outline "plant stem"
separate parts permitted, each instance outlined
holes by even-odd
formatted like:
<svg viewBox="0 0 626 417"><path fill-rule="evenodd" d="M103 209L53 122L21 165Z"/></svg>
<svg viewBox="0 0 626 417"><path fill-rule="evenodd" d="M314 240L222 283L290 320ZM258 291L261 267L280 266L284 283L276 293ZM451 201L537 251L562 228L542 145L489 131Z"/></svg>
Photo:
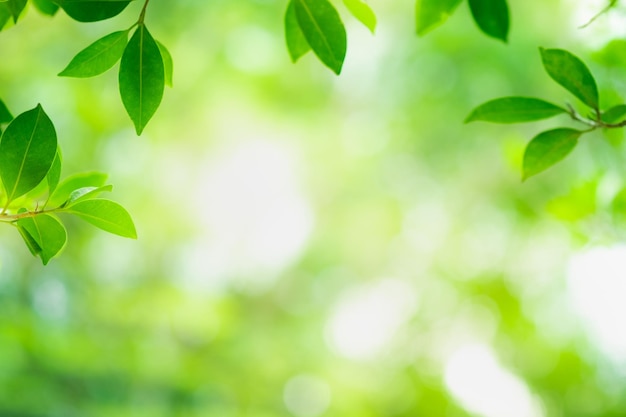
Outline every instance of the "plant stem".
<svg viewBox="0 0 626 417"><path fill-rule="evenodd" d="M137 23L137 25L142 25L144 22L146 12L148 4L149 4L150 0L146 0L141 10Z"/></svg>
<svg viewBox="0 0 626 417"><path fill-rule="evenodd" d="M59 207L55 209L44 210L36 211L38 210L14 214L7 214L4 212L0 214L0 222L6 222L10 223L26 218L34 217L41 214L51 213L59 211Z"/></svg>

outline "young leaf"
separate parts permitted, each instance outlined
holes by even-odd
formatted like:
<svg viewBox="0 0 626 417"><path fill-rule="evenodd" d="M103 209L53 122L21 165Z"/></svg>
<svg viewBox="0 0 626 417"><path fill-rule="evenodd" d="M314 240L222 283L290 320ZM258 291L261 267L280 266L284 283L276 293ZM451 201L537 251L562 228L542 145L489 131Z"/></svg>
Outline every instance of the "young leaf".
<svg viewBox="0 0 626 417"><path fill-rule="evenodd" d="M452 14L460 3L462 0L417 0L416 5L416 24L417 34L420 36L424 35L428 32L445 22Z"/></svg>
<svg viewBox="0 0 626 417"><path fill-rule="evenodd" d="M95 198L98 195L103 192L108 192L112 191L112 185L106 185L99 187L84 187L73 191L70 195L67 201L63 206L64 208L68 208L82 201Z"/></svg>
<svg viewBox="0 0 626 417"><path fill-rule="evenodd" d="M622 120L626 114L626 104L621 104L616 106L615 106L602 113L601 118L605 123L616 123Z"/></svg>
<svg viewBox="0 0 626 417"><path fill-rule="evenodd" d="M20 115L9 124L0 141L0 177L5 187L8 203L36 187L46 176L53 162L57 149L57 138L53 124L43 110L40 104L37 107Z"/></svg>
<svg viewBox="0 0 626 417"><path fill-rule="evenodd" d="M25 7L27 2L27 0L7 0L6 3L7 6L15 23L17 22L19 16Z"/></svg>
<svg viewBox="0 0 626 417"><path fill-rule="evenodd" d="M364 25L374 34L377 22L375 14L368 4L363 1L359 0L344 0L344 3L352 15Z"/></svg>
<svg viewBox="0 0 626 417"><path fill-rule="evenodd" d="M53 162L46 176L48 185L48 194L51 195L55 190L59 183L61 171L61 162L60 151L58 148L53 161Z"/></svg>
<svg viewBox="0 0 626 417"><path fill-rule="evenodd" d="M73 214L101 229L111 233L130 238L136 239L137 236L134 224L128 212L120 205L112 201L104 199L91 199L79 202L67 209L66 212Z"/></svg>
<svg viewBox="0 0 626 417"><path fill-rule="evenodd" d="M563 159L574 149L578 142L578 138L582 135L583 131L567 128L559 128L547 131L539 134L532 139L526 148L523 159L523 180L524 180L545 170Z"/></svg>
<svg viewBox="0 0 626 417"><path fill-rule="evenodd" d="M157 40L155 40L159 49L163 61L164 69L164 80L166 85L173 88L173 60L171 55L167 48L163 44Z"/></svg>
<svg viewBox="0 0 626 417"><path fill-rule="evenodd" d="M505 97L486 102L474 109L466 119L465 123L479 120L484 121L498 123L515 123L539 120L552 117L562 113L568 113L565 109L559 107L551 103L536 98L520 97Z"/></svg>
<svg viewBox="0 0 626 417"><path fill-rule="evenodd" d="M54 0L72 19L82 22L91 22L104 20L115 16L122 12L130 3L130 1L122 0Z"/></svg>
<svg viewBox="0 0 626 417"><path fill-rule="evenodd" d="M164 65L158 46L145 26L141 23L131 38L122 56L119 75L119 87L122 100L127 112L134 124L138 135L140 135L148 122L157 110L162 98L164 87Z"/></svg>
<svg viewBox="0 0 626 417"><path fill-rule="evenodd" d="M58 12L59 6L51 1L52 0L32 0L33 3L38 10L42 13L46 15L53 16Z"/></svg>
<svg viewBox="0 0 626 417"><path fill-rule="evenodd" d="M299 58L307 53L311 48L308 43L301 30L296 16L294 0L291 0L288 5L285 17L285 35L288 52L289 52L292 62L296 62Z"/></svg>
<svg viewBox="0 0 626 417"><path fill-rule="evenodd" d="M506 42L509 28L509 15L508 6L506 0L469 0L469 5L474 19L479 28L487 35Z"/></svg>
<svg viewBox="0 0 626 417"><path fill-rule="evenodd" d="M10 112L3 101L1 99L0 101L0 124L9 123L13 118L12 114Z"/></svg>
<svg viewBox="0 0 626 417"><path fill-rule="evenodd" d="M24 239L32 252L41 249L38 253L41 257L43 264L46 265L53 257L59 253L66 243L67 237L67 233L63 225L54 217L48 214L38 214L37 216L24 218L17 221L18 226L24 229L36 244L36 246L31 246L26 237Z"/></svg>
<svg viewBox="0 0 626 417"><path fill-rule="evenodd" d="M124 30L111 33L96 41L78 53L71 61L65 69L58 74L59 76L78 77L82 78L95 76L103 73L115 65L121 58L128 41L128 30Z"/></svg>
<svg viewBox="0 0 626 417"><path fill-rule="evenodd" d="M552 79L565 88L578 98L588 106L594 109L598 108L599 97L596 82L590 71L581 60L569 52L561 49L548 49L540 48L541 55L543 64L546 71Z"/></svg>
<svg viewBox="0 0 626 417"><path fill-rule="evenodd" d="M340 74L345 57L347 46L347 40L345 28L338 13L331 3L327 0L294 0L296 16L299 25L308 43L314 52L323 63L338 75Z"/></svg>
<svg viewBox="0 0 626 417"><path fill-rule="evenodd" d="M75 174L63 180L49 198L47 205L57 208L66 202L71 194L74 190L86 187L101 187L106 182L108 175L104 173L96 172L89 172L85 173Z"/></svg>

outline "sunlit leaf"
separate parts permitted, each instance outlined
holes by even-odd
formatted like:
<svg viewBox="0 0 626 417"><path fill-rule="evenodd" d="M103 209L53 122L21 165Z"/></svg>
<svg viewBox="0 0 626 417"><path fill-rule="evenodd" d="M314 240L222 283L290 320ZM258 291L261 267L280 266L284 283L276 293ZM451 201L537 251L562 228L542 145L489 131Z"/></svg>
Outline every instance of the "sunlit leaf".
<svg viewBox="0 0 626 417"><path fill-rule="evenodd" d="M524 180L547 169L563 159L574 149L578 142L578 138L582 135L583 131L567 128L559 128L547 131L539 134L532 139L526 148L523 159L523 180Z"/></svg>
<svg viewBox="0 0 626 417"><path fill-rule="evenodd" d="M509 28L509 14L507 0L469 0L469 5L474 19L479 28L487 35L506 42Z"/></svg>
<svg viewBox="0 0 626 417"><path fill-rule="evenodd" d="M121 60L119 76L119 87L122 100L127 112L134 124L138 135L140 135L148 122L158 108L162 98L165 80L163 60L157 44L150 34L145 25L139 25L126 47Z"/></svg>
<svg viewBox="0 0 626 417"><path fill-rule="evenodd" d="M68 208L82 201L94 198L103 192L108 192L112 191L112 185L107 185L99 187L84 187L73 191L70 195L67 201L64 205L65 208Z"/></svg>
<svg viewBox="0 0 626 417"><path fill-rule="evenodd" d="M78 53L71 61L65 69L58 74L59 76L78 77L92 77L103 73L115 65L121 58L128 41L128 30L124 30L111 33L96 41Z"/></svg>
<svg viewBox="0 0 626 417"><path fill-rule="evenodd" d="M57 139L54 126L39 104L37 107L18 116L9 124L0 141L0 175L6 191L6 195L9 202L33 189L44 179L52 164L57 150Z"/></svg>
<svg viewBox="0 0 626 417"><path fill-rule="evenodd" d="M626 115L626 104L620 104L609 109L602 113L601 118L605 123L616 123L622 120Z"/></svg>
<svg viewBox="0 0 626 417"><path fill-rule="evenodd" d="M344 3L352 15L364 25L373 33L375 32L377 22L376 15L368 4L361 0L344 0Z"/></svg>
<svg viewBox="0 0 626 417"><path fill-rule="evenodd" d="M67 212L75 215L101 229L114 234L135 239L137 237L134 224L128 212L120 205L112 201L104 199L91 199L79 202L67 209Z"/></svg>
<svg viewBox="0 0 626 417"><path fill-rule="evenodd" d="M417 34L421 36L445 22L452 14L461 2L461 0L417 0L416 5L416 24Z"/></svg>
<svg viewBox="0 0 626 417"><path fill-rule="evenodd" d="M58 12L59 6L50 0L31 0L37 9L42 13L51 16L53 16Z"/></svg>
<svg viewBox="0 0 626 417"><path fill-rule="evenodd" d="M345 57L347 46L347 38L345 28L338 13L331 3L326 0L294 0L296 16L299 25L308 43L314 52L324 64L337 74L340 74Z"/></svg>
<svg viewBox="0 0 626 417"><path fill-rule="evenodd" d="M65 245L67 238L67 233L64 226L54 217L47 214L38 214L38 215L21 219L17 221L18 226L24 229L36 244L37 246L31 246L32 242L28 242L26 237L22 236L32 252L41 249L38 253L41 257L43 264L46 265L52 258L58 254Z"/></svg>
<svg viewBox="0 0 626 417"><path fill-rule="evenodd" d="M66 202L73 191L85 187L99 187L103 186L107 179L108 175L100 172L89 172L71 175L62 181L60 183L49 199L47 205L54 207L58 207Z"/></svg>
<svg viewBox="0 0 626 417"><path fill-rule="evenodd" d="M81 22L91 22L103 20L116 16L124 10L131 1L121 0L53 0L72 18Z"/></svg>
<svg viewBox="0 0 626 417"><path fill-rule="evenodd" d="M308 43L301 30L296 16L294 0L291 0L288 5L285 17L285 36L287 48L291 58L294 63L302 56L312 49L311 48Z"/></svg>
<svg viewBox="0 0 626 417"><path fill-rule="evenodd" d="M53 193L57 187L59 183L62 165L61 167L61 160L60 151L57 149L53 162L46 176L47 180L48 188L48 192L50 196Z"/></svg>
<svg viewBox="0 0 626 417"><path fill-rule="evenodd" d="M533 121L552 117L559 114L567 113L566 110L553 104L537 98L519 97L505 97L489 101L475 108L465 120L466 123L479 120L497 123L513 123Z"/></svg>
<svg viewBox="0 0 626 417"><path fill-rule="evenodd" d="M173 60L171 55L169 51L162 43L157 40L155 40L159 49L163 61L164 69L164 80L166 85L173 88Z"/></svg>
<svg viewBox="0 0 626 417"><path fill-rule="evenodd" d="M540 48L540 52L545 69L551 78L569 91L587 105L593 109L597 109L599 100L596 82L586 65L578 58L569 52L561 49L548 49Z"/></svg>
<svg viewBox="0 0 626 417"><path fill-rule="evenodd" d="M18 224L15 224L18 230L25 243L32 255L36 256L40 254L42 249L35 240L26 229Z"/></svg>

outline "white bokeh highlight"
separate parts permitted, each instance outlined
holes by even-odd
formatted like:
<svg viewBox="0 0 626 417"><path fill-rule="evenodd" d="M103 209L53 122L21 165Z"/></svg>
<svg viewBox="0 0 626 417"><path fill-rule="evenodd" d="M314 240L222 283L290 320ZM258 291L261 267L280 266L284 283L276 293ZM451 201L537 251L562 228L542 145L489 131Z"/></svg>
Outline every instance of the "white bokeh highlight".
<svg viewBox="0 0 626 417"><path fill-rule="evenodd" d="M331 390L328 384L323 380L317 377L305 374L300 374L288 380L283 391L283 398L285 406L290 413L297 417L316 417L321 415L329 408L331 401Z"/></svg>

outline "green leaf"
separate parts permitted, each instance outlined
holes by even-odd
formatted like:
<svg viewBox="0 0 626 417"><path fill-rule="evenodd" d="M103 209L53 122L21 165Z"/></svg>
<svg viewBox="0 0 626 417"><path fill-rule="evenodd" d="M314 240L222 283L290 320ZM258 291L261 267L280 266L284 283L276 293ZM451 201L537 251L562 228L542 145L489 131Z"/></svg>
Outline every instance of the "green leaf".
<svg viewBox="0 0 626 417"><path fill-rule="evenodd" d="M4 3L0 3L0 31L4 28L11 17L11 13L8 7L6 2Z"/></svg>
<svg viewBox="0 0 626 417"><path fill-rule="evenodd" d="M515 123L539 120L552 117L559 114L568 112L564 109L559 107L551 103L536 98L520 97L505 97L489 101L475 108L466 119L465 123L479 120L497 123Z"/></svg>
<svg viewBox="0 0 626 417"><path fill-rule="evenodd" d="M568 128L558 128L552 130L546 131L539 134L532 139L526 148L523 159L523 180L524 180L545 170L563 159L574 149L578 142L578 138L585 132Z"/></svg>
<svg viewBox="0 0 626 417"><path fill-rule="evenodd" d="M57 149L57 139L54 126L39 104L37 107L20 115L9 124L0 141L0 175L6 191L7 203L35 188L46 176L53 162Z"/></svg>
<svg viewBox="0 0 626 417"><path fill-rule="evenodd" d="M460 3L462 0L417 0L416 5L416 24L417 34L420 36L424 35L433 29L445 22L452 14Z"/></svg>
<svg viewBox="0 0 626 417"><path fill-rule="evenodd" d="M114 234L135 239L137 237L134 224L128 212L120 205L112 201L104 199L91 199L79 202L67 209L67 212L75 215L101 229Z"/></svg>
<svg viewBox="0 0 626 417"><path fill-rule="evenodd" d="M124 30L111 33L96 41L78 53L71 61L65 69L58 74L59 76L78 77L82 78L95 76L103 73L115 65L121 58L128 41L128 34L129 30Z"/></svg>
<svg viewBox="0 0 626 417"><path fill-rule="evenodd" d="M165 80L163 60L156 43L143 23L137 29L131 38L122 56L119 75L119 87L122 100L127 112L134 124L138 135L140 135L148 122L157 110L162 98Z"/></svg>
<svg viewBox="0 0 626 417"><path fill-rule="evenodd" d="M53 16L58 12L59 6L50 0L32 0L33 3L38 10L42 13L46 15Z"/></svg>
<svg viewBox="0 0 626 417"><path fill-rule="evenodd" d="M578 98L588 106L594 109L598 108L599 97L596 82L591 73L584 63L578 58L569 52L561 49L548 49L540 48L541 55L543 64L546 71L552 79L565 88Z"/></svg>
<svg viewBox="0 0 626 417"><path fill-rule="evenodd" d="M163 61L164 69L164 80L166 85L173 88L173 60L171 55L167 48L163 44L157 40L155 40L159 49Z"/></svg>
<svg viewBox="0 0 626 417"><path fill-rule="evenodd" d="M18 18L26 6L27 0L7 0L6 3L5 3L15 23L17 22Z"/></svg>
<svg viewBox="0 0 626 417"><path fill-rule="evenodd" d="M61 171L61 162L60 151L57 147L57 151L54 158L52 165L46 176L48 185L48 191L49 195L52 195L59 183Z"/></svg>
<svg viewBox="0 0 626 417"><path fill-rule="evenodd" d="M0 124L8 123L12 121L13 120L13 116L12 115L2 100L0 100Z"/></svg>
<svg viewBox="0 0 626 417"><path fill-rule="evenodd" d="M471 12L475 21L478 26L486 35L506 42L509 28L509 15L508 6L506 0L469 0L469 4Z"/></svg>
<svg viewBox="0 0 626 417"><path fill-rule="evenodd" d="M40 249L39 255L40 255L44 266L55 256L59 253L66 243L67 237L67 233L63 225L54 217L48 214L38 214L38 215L21 219L17 221L18 226L24 229L36 244L38 246L31 246L28 241L27 245L32 252ZM27 237L23 239L27 241Z"/></svg>
<svg viewBox="0 0 626 417"><path fill-rule="evenodd" d="M626 115L626 104L620 104L609 109L602 113L601 118L605 123L616 123L621 121Z"/></svg>
<svg viewBox="0 0 626 417"><path fill-rule="evenodd" d="M296 62L301 57L311 50L311 48L308 43L301 30L296 16L294 0L291 0L288 5L285 17L285 35L288 52L289 52L292 62Z"/></svg>
<svg viewBox="0 0 626 417"><path fill-rule="evenodd" d="M626 223L626 188L622 188L614 197L611 203L610 209L613 217L615 221L621 224Z"/></svg>
<svg viewBox="0 0 626 417"><path fill-rule="evenodd" d="M294 0L296 16L299 25L305 38L314 52L323 63L338 75L341 71L345 57L347 46L347 38L345 28L338 13L331 3L326 0Z"/></svg>
<svg viewBox="0 0 626 417"><path fill-rule="evenodd" d="M81 22L91 22L104 20L115 16L122 12L130 3L130 1L104 0L54 0L71 18Z"/></svg>
<svg viewBox="0 0 626 417"><path fill-rule="evenodd" d="M375 32L377 21L375 14L368 4L360 0L344 0L344 3L352 15L364 25L373 33Z"/></svg>
<svg viewBox="0 0 626 417"><path fill-rule="evenodd" d="M73 191L70 195L67 201L63 206L64 208L68 208L82 201L94 198L98 195L103 192L108 192L112 191L112 185L106 185L99 187L84 187Z"/></svg>
<svg viewBox="0 0 626 417"><path fill-rule="evenodd" d="M42 249L39 246L35 240L25 228L17 224L16 226L26 245L34 257L40 254Z"/></svg>
<svg viewBox="0 0 626 417"><path fill-rule="evenodd" d="M52 207L58 207L64 204L69 198L72 192L75 190L86 187L99 187L103 186L107 179L108 175L100 172L88 172L73 175L68 177L62 181L51 195L47 204Z"/></svg>

